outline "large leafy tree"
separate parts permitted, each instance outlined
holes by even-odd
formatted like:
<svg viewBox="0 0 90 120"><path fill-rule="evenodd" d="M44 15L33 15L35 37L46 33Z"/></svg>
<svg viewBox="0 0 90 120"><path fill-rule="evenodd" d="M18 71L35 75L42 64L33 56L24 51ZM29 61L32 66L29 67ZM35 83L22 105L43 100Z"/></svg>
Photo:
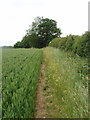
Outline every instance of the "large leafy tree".
<svg viewBox="0 0 90 120"><path fill-rule="evenodd" d="M26 33L27 37L28 35L32 35L34 32L34 34L38 34L38 27L41 22L41 20L44 18L42 17L36 17L32 23L33 24L28 27L30 27L27 31L26 29Z"/></svg>
<svg viewBox="0 0 90 120"><path fill-rule="evenodd" d="M58 27L57 29L57 24L55 20L50 19L46 18L47 19L42 19L40 24L38 26L38 35L41 36L45 46L47 46L51 40L57 37L60 37L61 33L61 31Z"/></svg>
<svg viewBox="0 0 90 120"><path fill-rule="evenodd" d="M47 46L51 40L57 37L60 37L61 33L61 31L58 27L57 29L57 22L54 20L46 18L45 19L42 17L38 17L34 19L34 23L33 21L32 24L28 30L27 29L26 34L25 36L21 42L22 42L22 46L25 47L34 47L41 48Z"/></svg>

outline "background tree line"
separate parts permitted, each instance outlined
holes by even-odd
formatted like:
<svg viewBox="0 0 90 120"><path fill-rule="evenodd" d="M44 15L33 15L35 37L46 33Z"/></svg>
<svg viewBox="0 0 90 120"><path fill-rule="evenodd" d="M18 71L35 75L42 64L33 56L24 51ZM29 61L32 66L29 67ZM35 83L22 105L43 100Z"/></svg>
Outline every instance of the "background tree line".
<svg viewBox="0 0 90 120"><path fill-rule="evenodd" d="M14 48L32 48L30 47L40 48L48 46L48 45L54 47L64 49L66 51L72 51L80 56L84 56L85 57L90 56L90 32L86 32L82 35L81 36L77 35L70 35L72 34L65 36L67 37L61 37L59 36L63 33L61 33L61 29L59 28L57 28L57 22L54 20L46 18L40 17L36 17L32 23L29 29L27 31L26 29L26 34L21 41L17 42L14 46Z"/></svg>
<svg viewBox="0 0 90 120"><path fill-rule="evenodd" d="M57 38L55 37L60 37L61 33L61 31L58 27L57 29L57 22L54 20L46 18L40 17L38 17L34 19L34 23L33 21L32 24L28 30L27 29L26 34L23 38L21 42L20 41L15 44L14 47L15 48L29 48L33 47L38 48L46 47L52 39Z"/></svg>

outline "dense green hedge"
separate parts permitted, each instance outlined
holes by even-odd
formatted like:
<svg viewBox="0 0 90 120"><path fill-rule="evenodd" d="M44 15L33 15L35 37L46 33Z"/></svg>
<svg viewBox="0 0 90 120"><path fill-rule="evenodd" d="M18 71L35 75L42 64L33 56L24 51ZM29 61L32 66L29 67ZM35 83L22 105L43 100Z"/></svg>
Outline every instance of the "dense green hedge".
<svg viewBox="0 0 90 120"><path fill-rule="evenodd" d="M56 38L52 40L49 44L49 46L58 48L63 49L66 51L71 51L82 57L90 57L90 32L86 32L81 36L75 35L71 35L64 37L60 38Z"/></svg>

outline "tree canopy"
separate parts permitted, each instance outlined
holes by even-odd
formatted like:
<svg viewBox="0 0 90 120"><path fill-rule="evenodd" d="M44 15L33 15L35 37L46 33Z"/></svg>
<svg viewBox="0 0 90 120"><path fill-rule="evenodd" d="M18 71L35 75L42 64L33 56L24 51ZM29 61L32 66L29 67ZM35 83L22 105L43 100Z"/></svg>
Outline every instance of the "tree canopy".
<svg viewBox="0 0 90 120"><path fill-rule="evenodd" d="M47 18L40 17L36 17L34 20L34 22L32 22L32 24L28 30L26 30L26 34L23 38L21 42L18 42L13 46L17 48L18 47L28 48L33 47L39 48L46 47L52 39L57 38L55 37L60 37L61 33L61 31L58 27L57 29L57 22L54 20Z"/></svg>

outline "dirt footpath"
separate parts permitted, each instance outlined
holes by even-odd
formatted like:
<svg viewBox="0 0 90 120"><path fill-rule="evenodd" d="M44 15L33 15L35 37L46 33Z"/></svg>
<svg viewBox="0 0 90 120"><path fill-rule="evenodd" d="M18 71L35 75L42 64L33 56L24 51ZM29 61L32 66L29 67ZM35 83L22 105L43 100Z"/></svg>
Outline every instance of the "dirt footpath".
<svg viewBox="0 0 90 120"><path fill-rule="evenodd" d="M45 118L46 113L45 106L45 98L44 94L45 80L45 64L42 62L40 70L39 79L37 93L36 106L36 118Z"/></svg>

